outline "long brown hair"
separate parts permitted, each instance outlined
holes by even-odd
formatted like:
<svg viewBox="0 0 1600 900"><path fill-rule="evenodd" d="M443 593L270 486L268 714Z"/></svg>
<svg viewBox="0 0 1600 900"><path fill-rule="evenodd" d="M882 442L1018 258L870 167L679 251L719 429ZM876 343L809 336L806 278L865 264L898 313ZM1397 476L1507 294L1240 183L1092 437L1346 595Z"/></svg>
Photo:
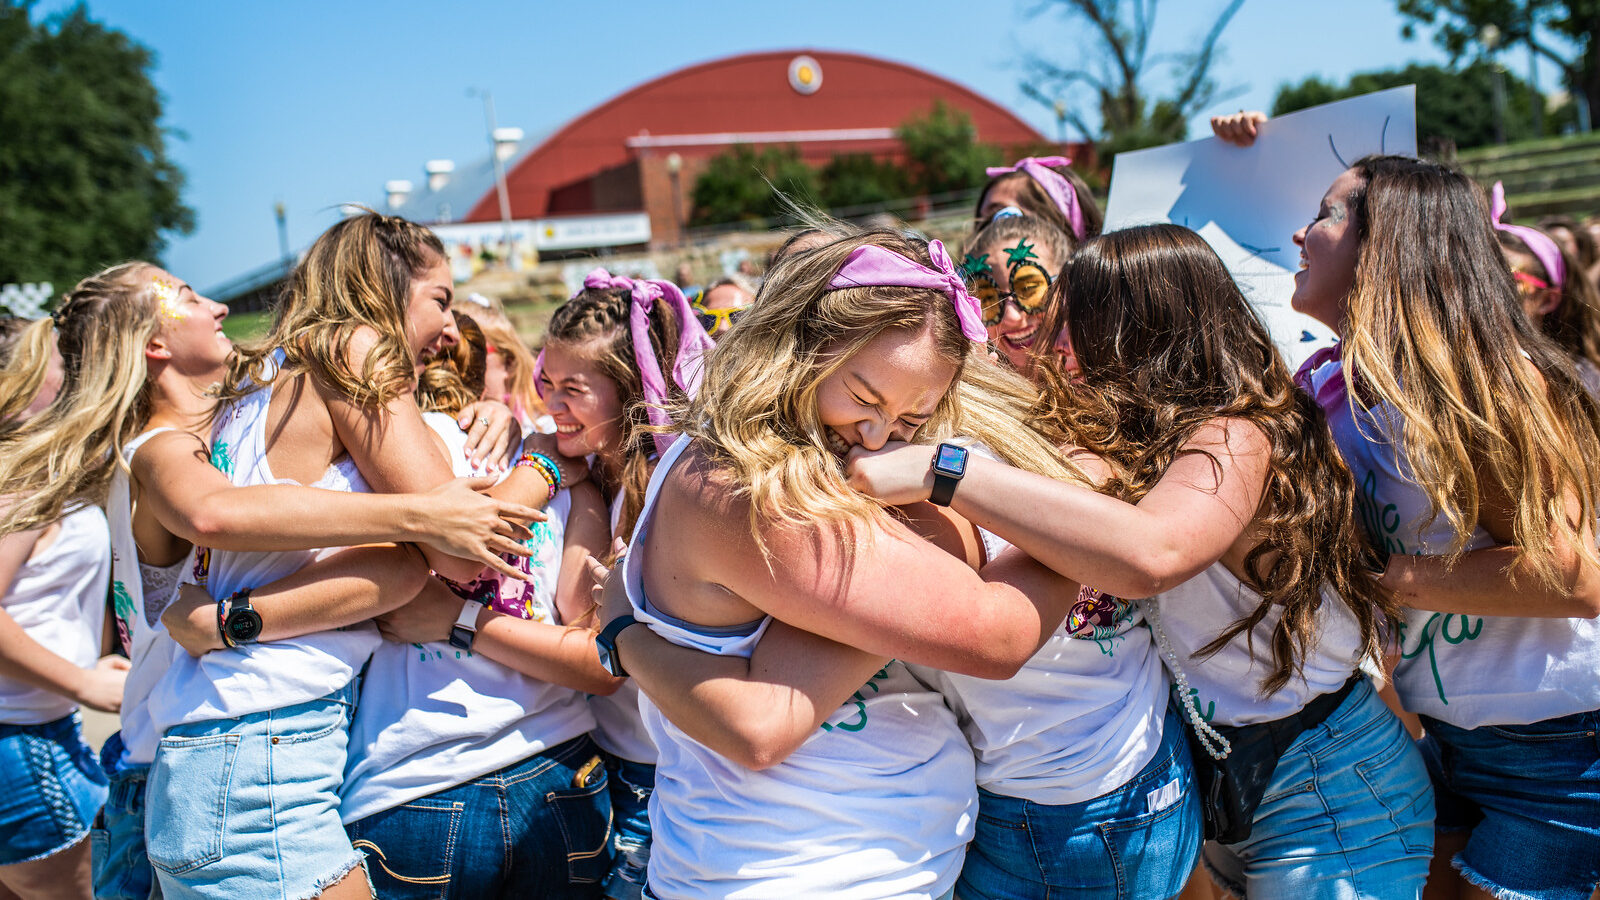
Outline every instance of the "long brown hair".
<svg viewBox="0 0 1600 900"><path fill-rule="evenodd" d="M1037 367L1067 427L1087 447L1121 466L1127 473L1106 488L1134 503L1165 475L1197 428L1216 419L1241 419L1255 425L1271 444L1267 481L1251 527L1262 535L1244 559L1244 581L1260 595L1261 602L1200 651L1212 654L1243 632L1253 651L1252 630L1274 609L1282 611L1271 637L1272 668L1260 687L1264 697L1278 691L1297 673L1317 639L1317 616L1329 588L1350 609L1358 623L1367 653L1378 651L1380 622L1398 615L1395 602L1360 564L1364 542L1355 515L1356 488L1314 400L1297 388L1268 333L1213 250L1190 229L1164 224L1138 227L1102 235L1080 247L1055 288L1061 292L1043 331L1052 337L1066 328L1079 363L1081 383L1071 382L1053 360Z"/></svg>
<svg viewBox="0 0 1600 900"><path fill-rule="evenodd" d="M1566 269L1566 277L1559 289L1559 305L1539 322L1539 329L1575 359L1584 359L1600 368L1600 294L1576 259L1552 240L1552 244L1561 255ZM1528 274L1553 285L1553 278L1522 238L1512 232L1497 230L1496 236L1502 248L1524 255L1529 269Z"/></svg>
<svg viewBox="0 0 1600 900"><path fill-rule="evenodd" d="M596 364L600 372L615 383L622 408L622 465L618 484L608 486L623 497L620 534L630 535L642 507L656 448L648 410L629 323L631 292L625 288L586 288L553 313L543 346L558 344L572 348L575 354ZM687 401L671 376L679 343L679 325L673 305L666 302L655 302L649 315L648 337L673 402Z"/></svg>
<svg viewBox="0 0 1600 900"><path fill-rule="evenodd" d="M375 408L411 391L415 369L408 337L407 306L413 280L446 258L444 247L432 230L403 218L368 211L339 221L319 236L292 272L271 330L261 341L239 348L220 396L224 403L245 391L245 379L260 384L265 360L277 349L283 349L286 358L280 372L306 371L356 404ZM347 362L348 344L362 326L372 328L379 338L357 372Z"/></svg>
<svg viewBox="0 0 1600 900"><path fill-rule="evenodd" d="M1479 520L1484 477L1513 504L1514 544L1544 583L1560 586L1552 533L1592 564L1597 563L1594 546L1584 536L1600 495L1600 408L1579 382L1569 356L1534 327L1523 312L1509 268L1503 263L1483 190L1459 172L1438 164L1400 156L1369 156L1351 167L1363 179L1351 197L1360 242L1343 343L1344 373L1351 396L1391 405L1404 423L1395 443L1429 500L1433 516L1443 515L1456 534L1447 556L1459 557ZM1582 503L1580 515L1569 518L1563 498L1573 496Z"/></svg>

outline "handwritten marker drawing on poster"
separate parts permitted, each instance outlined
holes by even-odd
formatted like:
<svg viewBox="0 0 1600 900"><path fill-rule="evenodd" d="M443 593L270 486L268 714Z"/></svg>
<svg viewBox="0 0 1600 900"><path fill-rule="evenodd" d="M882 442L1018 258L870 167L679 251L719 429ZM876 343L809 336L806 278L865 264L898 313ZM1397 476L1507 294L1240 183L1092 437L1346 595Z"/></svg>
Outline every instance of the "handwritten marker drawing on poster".
<svg viewBox="0 0 1600 900"><path fill-rule="evenodd" d="M1404 86L1286 114L1261 124L1254 146L1242 149L1213 137L1117 155L1114 165L1105 224L1106 231L1142 224L1170 222L1194 229L1215 249L1269 329L1291 369L1334 337L1325 326L1293 311L1289 304L1300 254L1290 237L1313 219L1326 187L1355 160L1372 153L1416 155L1415 86Z"/></svg>

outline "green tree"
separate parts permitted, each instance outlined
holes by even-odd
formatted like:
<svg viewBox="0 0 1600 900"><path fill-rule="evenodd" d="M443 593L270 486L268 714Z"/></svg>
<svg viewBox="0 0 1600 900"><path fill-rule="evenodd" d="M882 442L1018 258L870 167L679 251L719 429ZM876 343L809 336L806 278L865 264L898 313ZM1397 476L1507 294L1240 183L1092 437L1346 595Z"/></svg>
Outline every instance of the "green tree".
<svg viewBox="0 0 1600 900"><path fill-rule="evenodd" d="M801 205L815 205L819 190L815 171L801 160L797 148L769 146L758 150L748 145L736 145L710 160L707 169L697 178L692 195L693 211L690 221L692 225L711 225L745 220L782 218L787 212L785 198Z"/></svg>
<svg viewBox="0 0 1600 900"><path fill-rule="evenodd" d="M1453 63L1472 51L1490 51L1522 45L1553 63L1561 70L1565 84L1586 112L1586 125L1600 119L1600 0L1397 0L1397 8L1408 20L1401 30L1404 37L1414 37L1418 24L1433 28L1435 41L1450 53ZM1552 37L1567 43L1571 49L1561 47Z"/></svg>
<svg viewBox="0 0 1600 900"><path fill-rule="evenodd" d="M1228 0L1208 30L1189 53L1152 55L1149 51L1159 0L1043 0L1034 7L1035 15L1052 8L1073 25L1080 26L1093 45L1082 64L1067 66L1033 53L1024 58L1026 75L1021 87L1025 94L1055 111L1058 116L1088 138L1097 140L1103 159L1126 150L1181 141L1187 137L1187 119L1225 96L1210 75L1222 34L1244 0ZM1166 64L1172 85L1161 94L1149 85L1151 69ZM1079 110L1092 105L1099 113L1099 127L1092 128Z"/></svg>
<svg viewBox="0 0 1600 900"><path fill-rule="evenodd" d="M987 180L984 168L1002 163L999 148L978 141L976 129L968 113L936 100L931 110L925 115L913 116L900 125L896 132L906 154L908 186L920 195L936 195L979 187Z"/></svg>
<svg viewBox="0 0 1600 900"><path fill-rule="evenodd" d="M904 170L892 163L881 161L869 154L856 153L836 155L819 173L821 188L820 198L824 206L831 209L881 203L905 197L909 193Z"/></svg>
<svg viewBox="0 0 1600 900"><path fill-rule="evenodd" d="M0 143L0 283L43 281L66 286L106 264L132 258L159 259L167 234L193 231L194 213L181 202L182 172L166 157L161 100L148 75L152 53L123 34L90 20L83 4L35 25L28 6L16 0L0 0Z"/></svg>
<svg viewBox="0 0 1600 900"><path fill-rule="evenodd" d="M1313 76L1296 84L1280 86L1270 112L1275 116L1327 102L1409 84L1417 85L1417 134L1420 146L1439 146L1448 142L1461 150L1493 143L1497 134L1492 100L1494 72L1490 62L1480 60L1456 71L1436 65L1409 64L1404 69L1357 73L1342 87ZM1516 76L1503 72L1506 105L1504 123L1508 141L1529 140L1537 135L1532 120L1535 110L1543 110L1544 98ZM1570 107L1552 113L1545 127L1552 131L1570 123Z"/></svg>

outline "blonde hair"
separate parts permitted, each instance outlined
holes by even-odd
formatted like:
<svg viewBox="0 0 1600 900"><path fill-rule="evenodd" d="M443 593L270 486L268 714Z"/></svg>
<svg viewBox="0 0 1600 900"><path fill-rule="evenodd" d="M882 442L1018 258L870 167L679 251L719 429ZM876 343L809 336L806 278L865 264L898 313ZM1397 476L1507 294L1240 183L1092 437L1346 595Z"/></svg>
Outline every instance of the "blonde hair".
<svg viewBox="0 0 1600 900"><path fill-rule="evenodd" d="M473 313L489 347L502 358L507 374L508 404L516 416L531 419L546 413L545 407L536 390L534 372L536 359L533 353L522 339L501 306L497 303ZM486 399L502 400L501 396Z"/></svg>
<svg viewBox="0 0 1600 900"><path fill-rule="evenodd" d="M0 422L0 495L12 501L0 514L0 535L34 529L57 520L73 506L86 503L103 503L112 473L122 461L123 447L146 427L150 413L145 347L161 328L147 262L130 262L111 267L76 284L53 318L40 319L23 332L17 351L0 372L0 390L5 416ZM33 398L48 362L52 327L65 371L62 388L53 404L25 422L16 423L12 407L20 398L19 412ZM35 392L18 396L31 383Z"/></svg>
<svg viewBox="0 0 1600 900"><path fill-rule="evenodd" d="M368 211L340 221L320 235L293 272L278 306L272 330L260 341L239 349L220 395L224 403L272 379L263 377L265 360L280 348L286 356L277 373L306 371L357 405L379 407L410 392L415 370L408 337L407 305L413 280L446 259L444 247L432 230L403 218ZM379 339L356 372L347 362L349 341L362 326L375 330Z"/></svg>
<svg viewBox="0 0 1600 900"><path fill-rule="evenodd" d="M52 347L52 319L33 320L17 317L7 316L0 320L0 424L17 418L37 397L47 377Z"/></svg>
<svg viewBox="0 0 1600 900"><path fill-rule="evenodd" d="M836 456L829 450L818 410L817 387L870 342L887 331L932 332L938 358L957 366L957 375L931 418L915 435L920 443L962 436L980 442L1015 466L1052 477L1083 481L1081 474L1060 455L1057 443L1024 423L1039 398L1033 385L989 359L982 345L964 337L951 302L944 294L926 289L892 286L863 286L832 290L827 286L851 252L871 243L930 267L927 245L886 229L854 233L810 251L785 257L769 272L754 303L708 358L699 395L675 416L678 423L730 477L751 504L750 526L759 544L764 523L829 526L842 536L860 527L881 524L886 512L879 502L848 487Z"/></svg>
<svg viewBox="0 0 1600 900"><path fill-rule="evenodd" d="M1505 493L1514 508L1514 544L1544 583L1560 585L1552 533L1593 564L1596 550L1582 535L1594 518L1600 483L1600 407L1578 381L1569 357L1528 322L1501 254L1482 190L1466 177L1443 166L1404 157L1366 157L1352 167L1363 179L1350 198L1361 240L1344 341L1345 378L1353 401L1390 404L1404 423L1397 441L1436 517L1443 514L1456 534L1447 556L1460 556L1480 517L1481 474ZM1576 520L1569 518L1563 498L1576 496L1583 506Z"/></svg>

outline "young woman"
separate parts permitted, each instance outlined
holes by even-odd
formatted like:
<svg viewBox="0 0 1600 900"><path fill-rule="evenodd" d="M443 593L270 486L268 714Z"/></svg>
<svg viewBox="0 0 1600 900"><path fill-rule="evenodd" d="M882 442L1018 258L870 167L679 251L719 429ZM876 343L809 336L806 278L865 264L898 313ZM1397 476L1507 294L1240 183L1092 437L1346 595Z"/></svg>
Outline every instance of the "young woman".
<svg viewBox="0 0 1600 900"><path fill-rule="evenodd" d="M60 336L65 387L61 403L23 428L0 439L0 492L29 499L0 517L0 532L12 531L83 498L105 501L111 525L113 593L117 628L133 665L121 711L123 729L101 753L113 786L96 839L95 894L104 897L145 897L153 879L144 849L143 798L145 775L158 741L145 702L173 647L156 621L192 539L223 547L393 540L430 541L455 553L499 561L496 551L512 547L509 528L499 516L527 512L518 506L485 500L461 484L426 496L348 496L281 485L235 489L208 461L205 447L214 401L206 394L224 375L231 346L218 327L226 309L198 295L180 280L150 264L129 262L83 280L70 292L52 322L39 323L37 337ZM0 378L44 377L45 367L17 363ZM215 639L218 621L214 605L200 618Z"/></svg>
<svg viewBox="0 0 1600 900"><path fill-rule="evenodd" d="M147 800L148 850L167 896L368 895L365 879L343 877L361 862L339 821L337 791L342 780L354 676L379 641L371 625L344 628L401 603L416 591L394 591L357 610L341 610L306 630L284 628L292 637L255 644L261 618L251 610L249 591L305 566L312 554L259 544L254 552L197 549L194 575L214 592L229 651L196 657L177 651L147 702L155 729L164 735L151 769ZM323 233L292 276L288 295L264 347L241 350L223 385L226 404L212 428L211 461L236 485L270 485L287 480L340 491L427 489L451 475L411 397L417 357L442 342L453 291L442 247L430 231L403 220L369 213L349 218ZM482 564L422 548L427 567L462 580L475 576Z"/></svg>
<svg viewBox="0 0 1600 900"><path fill-rule="evenodd" d="M1343 341L1303 366L1301 380L1327 413L1334 438L1358 483L1361 518L1373 542L1391 554L1381 582L1407 607L1399 634L1401 659L1393 675L1400 698L1425 726L1424 751L1438 798L1439 851L1429 892L1450 896L1449 859L1467 880L1466 892L1550 898L1587 898L1600 878L1600 678L1600 582L1592 528L1600 482L1600 409L1578 382L1569 359L1523 315L1514 277L1502 261L1483 192L1457 171L1412 158L1384 156L1361 159L1330 186L1312 223L1294 235L1303 252L1292 304L1338 331Z"/></svg>
<svg viewBox="0 0 1600 900"><path fill-rule="evenodd" d="M610 505L610 534L627 535L633 529L664 436L655 432L667 423L666 406L684 400L698 385L703 355L714 346L681 291L668 281L631 281L597 268L586 277L585 286L551 317L535 380L556 427L556 447L565 457L590 460L589 472ZM605 894L614 900L633 900L646 882L652 827L646 810L655 780L656 747L640 719L638 687L625 681L615 692L597 692L589 701L598 725L594 738L607 753L617 858Z"/></svg>
<svg viewBox="0 0 1600 900"><path fill-rule="evenodd" d="M647 692L646 721L662 752L651 816L656 835L649 884L659 896L945 896L955 884L974 812L971 752L945 704L891 657L993 676L1011 675L1053 629L1077 588L1014 555L974 572L984 553L970 529L922 510L918 527L940 532L947 550L921 540L910 525L847 488L839 465L852 446L878 447L893 437L972 435L1042 472L1073 476L1052 444L1020 423L1034 396L1026 384L985 359L981 314L939 244L919 245L890 232L867 232L788 259L771 272L752 311L711 356L703 389L679 420L686 434L661 458L618 585L625 584L633 615L614 620L602 637Z"/></svg>
<svg viewBox="0 0 1600 900"><path fill-rule="evenodd" d="M1008 167L991 167L986 170L990 180L978 197L974 214L973 228L974 233L989 224L1002 210L1011 209L1039 218L1066 235L1070 242L1069 251L1080 243L1099 234L1103 224L1104 216L1086 183L1070 167L1071 159L1057 157L1025 158Z"/></svg>
<svg viewBox="0 0 1600 900"><path fill-rule="evenodd" d="M967 240L962 268L969 290L981 303L989 341L1017 371L1027 374L1031 372L1039 328L1045 314L1049 288L1067 260L1073 243L1065 234L1034 216L1022 215L997 218Z"/></svg>
<svg viewBox="0 0 1600 900"><path fill-rule="evenodd" d="M1502 253L1512 273L1523 310L1539 331L1556 342L1576 362L1579 377L1591 393L1600 394L1600 291L1584 274L1579 262L1548 234L1540 229L1503 223L1506 207L1502 185L1497 182L1491 192L1491 214Z"/></svg>
<svg viewBox="0 0 1600 900"><path fill-rule="evenodd" d="M0 893L20 897L91 897L89 827L107 794L106 779L83 740L79 706L115 713L120 705L127 665L119 656L100 657L110 557L106 545L106 518L99 508L86 503L37 528L0 536L0 768L4 798L0 811ZM62 385L62 366L48 318L32 328L26 320L5 317L0 323L0 435L11 431L50 405Z"/></svg>
<svg viewBox="0 0 1600 900"><path fill-rule="evenodd" d="M1358 567L1359 538L1350 517L1354 491L1312 403L1298 394L1272 344L1219 260L1198 236L1177 226L1149 226L1101 236L1081 246L1060 283L1063 303L1047 326L1073 349L1076 366L1070 376L1048 373L1065 427L1124 474L1109 484L1116 497L1048 481L984 460L973 461L951 507L1066 575L1113 596L1157 599L1140 604L1179 682L1176 699L1204 738L1206 757L1265 752L1268 778L1257 784L1259 807L1239 806L1230 845L1207 844L1206 860L1232 891L1275 897L1355 889L1360 896L1414 896L1427 872L1428 782L1400 724L1354 670L1377 643L1384 599ZM854 482L892 503L926 497L926 449L906 447L853 458ZM1302 781L1321 798L1312 811L1299 802Z"/></svg>

